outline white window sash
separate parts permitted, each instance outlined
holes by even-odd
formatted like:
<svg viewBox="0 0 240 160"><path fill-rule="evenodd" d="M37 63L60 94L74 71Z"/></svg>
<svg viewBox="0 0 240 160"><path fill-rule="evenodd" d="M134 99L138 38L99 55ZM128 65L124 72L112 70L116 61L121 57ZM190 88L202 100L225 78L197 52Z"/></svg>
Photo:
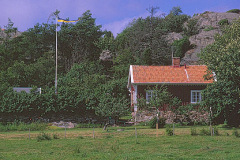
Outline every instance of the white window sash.
<svg viewBox="0 0 240 160"><path fill-rule="evenodd" d="M156 96L155 90L146 90L146 102L149 103L150 102L152 98Z"/></svg>
<svg viewBox="0 0 240 160"><path fill-rule="evenodd" d="M191 103L197 103L201 102L202 99L201 94L201 90L191 90Z"/></svg>

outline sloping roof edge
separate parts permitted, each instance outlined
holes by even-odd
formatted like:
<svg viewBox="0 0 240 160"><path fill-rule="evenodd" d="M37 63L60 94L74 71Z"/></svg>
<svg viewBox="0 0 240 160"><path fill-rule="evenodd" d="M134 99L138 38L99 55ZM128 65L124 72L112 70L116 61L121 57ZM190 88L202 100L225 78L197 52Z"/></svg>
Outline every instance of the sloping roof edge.
<svg viewBox="0 0 240 160"><path fill-rule="evenodd" d="M128 83L127 88L131 88L130 84L134 83L133 76L133 71L132 66L131 64L129 70Z"/></svg>
<svg viewBox="0 0 240 160"><path fill-rule="evenodd" d="M128 88L130 88L132 83L133 84L192 84L196 85L203 84L208 84L213 82L210 80L204 80L203 75L204 77L204 72L203 70L207 69L207 65L192 65L187 67L182 66L178 68L173 67L169 66L148 66L130 65L129 71L128 82ZM158 80L159 76L160 77L160 81L156 81L154 80ZM154 67L159 67L160 69L155 70L157 69ZM140 69L136 69L137 66ZM196 79L196 76L200 78ZM157 75L158 76L153 76L153 75ZM161 80L162 78L163 80L162 82Z"/></svg>

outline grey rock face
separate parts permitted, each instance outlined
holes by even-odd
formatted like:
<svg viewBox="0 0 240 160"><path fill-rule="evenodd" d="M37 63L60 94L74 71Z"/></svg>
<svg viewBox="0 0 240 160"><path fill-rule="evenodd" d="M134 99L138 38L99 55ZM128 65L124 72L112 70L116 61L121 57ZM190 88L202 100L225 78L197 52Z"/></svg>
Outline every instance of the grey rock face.
<svg viewBox="0 0 240 160"><path fill-rule="evenodd" d="M0 28L0 38L3 39L7 38L7 35L4 31L4 29ZM21 32L17 31L16 33L10 33L9 35L11 40L12 37L13 38L17 37L21 35ZM0 41L1 41L1 40L0 39Z"/></svg>
<svg viewBox="0 0 240 160"><path fill-rule="evenodd" d="M169 41L167 42L171 44L172 43L176 40L179 40L183 38L182 34L181 33L171 32L173 33L169 33L166 37L166 40Z"/></svg>
<svg viewBox="0 0 240 160"><path fill-rule="evenodd" d="M186 52L181 62L181 64L186 64L188 65L193 64L197 64L199 60L198 55L201 51L203 49L208 45L213 43L214 41L214 36L217 34L222 34L221 29L219 23L220 20L227 19L230 24L235 20L239 19L240 18L240 14L234 13L220 13L208 12L204 14L197 14L199 15L193 17L193 19L197 19L197 26L199 33L190 37L189 40L191 44L191 45L195 46L194 49L192 49Z"/></svg>
<svg viewBox="0 0 240 160"><path fill-rule="evenodd" d="M103 61L111 61L112 59L112 55L111 51L107 50L103 50L101 54L100 55L99 59Z"/></svg>

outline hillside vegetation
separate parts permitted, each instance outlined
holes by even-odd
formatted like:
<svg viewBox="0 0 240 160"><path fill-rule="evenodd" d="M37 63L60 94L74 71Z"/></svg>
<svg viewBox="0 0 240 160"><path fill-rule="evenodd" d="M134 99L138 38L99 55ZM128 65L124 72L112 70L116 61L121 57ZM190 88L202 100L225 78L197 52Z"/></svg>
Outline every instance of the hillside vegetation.
<svg viewBox="0 0 240 160"><path fill-rule="evenodd" d="M200 49L213 42L213 37L215 33L221 33L221 29L230 24L239 17L239 13L205 13L191 17L182 13L181 8L175 7L166 15L156 15L157 8L151 7L147 18L139 18L134 20L116 37L109 31L103 31L100 25L96 25L95 20L89 10L85 12L77 23L63 23L59 24L58 38L58 85L57 94L55 94L54 82L55 78L55 28L54 17L51 23L38 24L24 32L17 34L17 28L12 25L14 24L9 18L9 23L2 31L4 35L1 40L0 47L0 114L3 121L18 119L42 117L57 119L64 117L73 117L79 121L91 120L92 117L102 119L109 117L113 117L117 119L121 116L129 113L129 93L126 87L129 67L130 64L145 65L171 65L171 48L173 48L174 56L180 56L182 58L182 63L197 63L198 59L194 58L196 54ZM19 93L14 93L11 87L25 87L42 88L42 94L36 94L33 90L33 94ZM56 10L55 15L60 14Z"/></svg>

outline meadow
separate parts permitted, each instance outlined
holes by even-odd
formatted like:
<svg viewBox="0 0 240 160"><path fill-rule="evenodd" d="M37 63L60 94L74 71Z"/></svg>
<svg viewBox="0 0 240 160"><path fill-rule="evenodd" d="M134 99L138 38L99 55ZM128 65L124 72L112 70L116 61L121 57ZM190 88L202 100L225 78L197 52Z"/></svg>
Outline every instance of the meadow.
<svg viewBox="0 0 240 160"><path fill-rule="evenodd" d="M240 155L239 149L240 147L240 138L233 134L234 130L230 128L226 128L219 126L218 130L220 135L218 136L213 136L201 135L202 129L208 129L208 126L201 126L195 127L198 134L193 136L191 133L191 128L187 126L182 126L175 128L173 136L168 136L165 128L159 129L157 132L156 129L151 129L147 126L137 126L137 132L135 132L135 126L129 127L109 127L107 131L100 128L83 128L65 129L54 127L50 127L42 131L4 131L0 132L0 159L4 159L8 160L15 159L21 160L32 159L84 159L88 160L95 159L117 159L121 160L148 159L195 159L239 159ZM41 138L45 136L49 138Z"/></svg>

